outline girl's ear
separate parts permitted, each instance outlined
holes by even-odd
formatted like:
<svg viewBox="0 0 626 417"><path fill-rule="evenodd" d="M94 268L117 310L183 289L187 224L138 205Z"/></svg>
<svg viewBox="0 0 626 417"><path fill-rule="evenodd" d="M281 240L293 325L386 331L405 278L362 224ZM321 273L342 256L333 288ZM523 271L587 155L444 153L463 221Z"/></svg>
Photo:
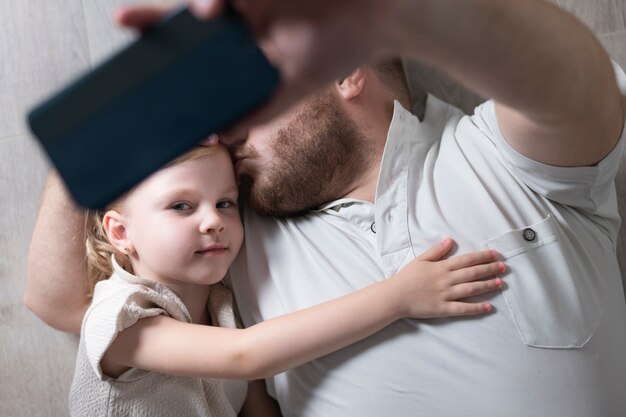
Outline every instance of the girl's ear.
<svg viewBox="0 0 626 417"><path fill-rule="evenodd" d="M103 218L103 226L108 238L109 242L121 253L128 255L132 254L134 251L134 247L128 236L126 226L126 218L118 212L114 210L107 211Z"/></svg>
<svg viewBox="0 0 626 417"><path fill-rule="evenodd" d="M340 96L347 100L351 99L358 96L363 90L365 85L366 79L366 72L364 66L360 66L347 76L337 81L336 89Z"/></svg>

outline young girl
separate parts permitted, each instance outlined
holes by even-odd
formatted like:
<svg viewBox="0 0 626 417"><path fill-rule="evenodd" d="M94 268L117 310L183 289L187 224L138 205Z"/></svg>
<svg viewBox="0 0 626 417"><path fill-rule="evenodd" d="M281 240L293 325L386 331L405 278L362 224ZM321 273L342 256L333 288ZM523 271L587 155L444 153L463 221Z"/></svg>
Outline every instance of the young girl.
<svg viewBox="0 0 626 417"><path fill-rule="evenodd" d="M221 144L196 148L148 178L97 218L94 229L88 233L87 254L91 275L95 281L111 276L95 285L92 304L84 318L74 379L70 394L70 408L72 416L236 416L246 403L241 415L270 415L259 402L257 385L246 400L246 379L259 379L276 374L331 352L370 335L392 322L403 317L421 318L485 313L491 310L490 304L458 302L462 298L495 290L501 287L503 281L492 276L504 272L504 264L496 261L497 253L486 251L440 260L452 247L451 240L446 240L427 251L391 278L336 300L244 329L237 329L230 293L220 282L237 254L243 239L243 231L237 206L238 192L229 154ZM276 408L272 415L281 415Z"/></svg>

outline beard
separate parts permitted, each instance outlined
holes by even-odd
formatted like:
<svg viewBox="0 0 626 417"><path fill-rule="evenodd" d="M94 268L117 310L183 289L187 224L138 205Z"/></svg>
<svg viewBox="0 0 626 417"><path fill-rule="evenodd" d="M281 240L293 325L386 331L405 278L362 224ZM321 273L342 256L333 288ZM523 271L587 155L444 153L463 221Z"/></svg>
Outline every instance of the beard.
<svg viewBox="0 0 626 417"><path fill-rule="evenodd" d="M301 215L324 204L344 196L360 177L364 175L370 165L371 151L355 123L343 113L331 93L324 92L306 100L293 118L270 138L271 144L270 149L271 157L269 166L255 175L243 174L238 177L242 194L252 209L263 215L282 217L292 217ZM255 154L256 150L246 148L245 143L242 147L244 153Z"/></svg>

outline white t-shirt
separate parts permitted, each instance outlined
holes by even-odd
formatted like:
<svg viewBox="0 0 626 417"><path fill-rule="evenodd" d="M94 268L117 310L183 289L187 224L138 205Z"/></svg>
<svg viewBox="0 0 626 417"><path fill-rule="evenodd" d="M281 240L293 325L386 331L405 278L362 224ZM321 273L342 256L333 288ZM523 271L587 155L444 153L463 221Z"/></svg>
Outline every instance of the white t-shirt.
<svg viewBox="0 0 626 417"><path fill-rule="evenodd" d="M327 301L390 276L415 256L447 236L457 241L456 255L489 247L499 251L508 265L503 291L481 297L495 305L493 314L467 318L398 321L366 340L270 379L269 389L278 399L285 417L379 417L384 416L479 417L615 417L626 412L626 309L616 255L616 237L619 225L614 182L626 136L598 166L567 168L550 166L528 159L510 147L499 131L492 100L482 104L471 117L429 95L423 122L396 104L379 175L375 204L349 199L335 201L303 217L281 220L260 217L245 210L246 243L230 273L236 299L245 326ZM624 86L624 73L618 69L619 82Z"/></svg>
<svg viewBox="0 0 626 417"><path fill-rule="evenodd" d="M244 402L247 390L247 381L181 377L133 368L129 369L117 378L112 378L103 374L100 364L105 353L119 332L135 324L138 320L163 314L184 322L192 322L188 312L180 299L165 285L135 276L125 271L114 262L115 273L107 280L99 282L96 286L92 303L84 317L73 382L70 391L69 402L70 414L74 417L154 417L161 416L236 417ZM218 284L212 287L207 306L213 322L222 327L236 327L231 292L226 288Z"/></svg>

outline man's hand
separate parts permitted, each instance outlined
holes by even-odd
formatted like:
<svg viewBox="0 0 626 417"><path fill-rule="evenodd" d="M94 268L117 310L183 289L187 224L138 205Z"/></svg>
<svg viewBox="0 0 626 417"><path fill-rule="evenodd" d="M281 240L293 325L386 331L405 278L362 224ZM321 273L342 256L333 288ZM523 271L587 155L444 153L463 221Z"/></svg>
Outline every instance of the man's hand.
<svg viewBox="0 0 626 417"><path fill-rule="evenodd" d="M499 125L510 144L525 156L551 165L568 166L593 165L606 156L618 141L623 125L623 110L613 71L605 51L589 29L565 11L543 0L529 0L522 2L505 2L498 0L477 0L465 2L449 0L230 0L230 4L241 14L257 37L269 58L281 70L282 82L273 100L219 138L228 143L242 137L246 128L265 122L308 94L343 76L360 64L376 56L393 55L416 59L440 69L483 97L491 97L496 101ZM140 29L157 20L165 13L163 7L135 6L121 10L117 15L119 24ZM199 18L208 19L217 16L226 4L226 0L190 0L191 7Z"/></svg>
<svg viewBox="0 0 626 417"><path fill-rule="evenodd" d="M282 82L272 100L259 110L220 137L222 141L230 142L241 136L245 129L269 120L299 99L352 71L355 67L366 61L379 51L389 49L384 45L393 43L385 34L393 32L386 27L395 0L327 0L305 1L279 0L235 0L230 2L248 24L270 60L281 72ZM170 11L172 7L140 5L124 7L116 12L116 20L121 26L141 30L155 23ZM225 0L190 0L190 8L198 18L207 20L218 16L225 7Z"/></svg>

